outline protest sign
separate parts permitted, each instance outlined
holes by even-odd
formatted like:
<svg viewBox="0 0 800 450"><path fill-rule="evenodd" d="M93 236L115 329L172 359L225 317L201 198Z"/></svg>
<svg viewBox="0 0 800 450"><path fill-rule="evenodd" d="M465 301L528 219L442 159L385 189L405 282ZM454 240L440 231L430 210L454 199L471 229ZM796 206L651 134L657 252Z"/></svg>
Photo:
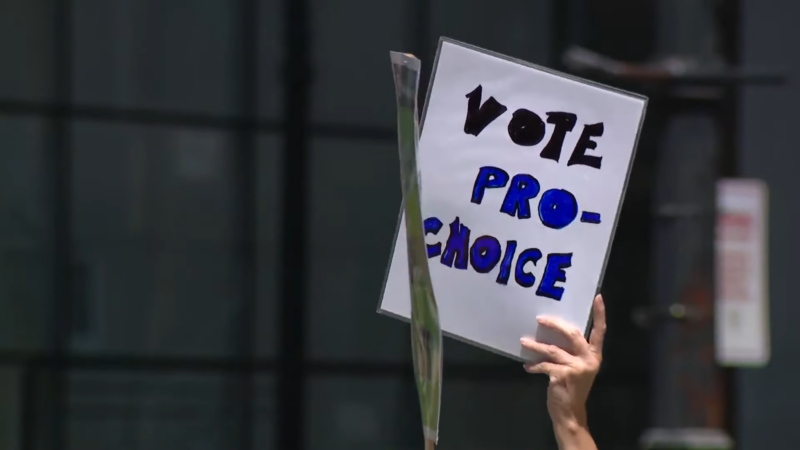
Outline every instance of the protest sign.
<svg viewBox="0 0 800 450"><path fill-rule="evenodd" d="M589 321L592 302L602 278L635 151L647 101L644 97L592 83L448 39L441 39L423 116L418 158L421 181L421 208L431 278L443 333L515 359L531 361L537 358L519 345L523 335L564 346L557 336L537 329L536 316L542 314L558 316L584 330ZM379 311L409 321L411 311L405 217L402 212Z"/></svg>

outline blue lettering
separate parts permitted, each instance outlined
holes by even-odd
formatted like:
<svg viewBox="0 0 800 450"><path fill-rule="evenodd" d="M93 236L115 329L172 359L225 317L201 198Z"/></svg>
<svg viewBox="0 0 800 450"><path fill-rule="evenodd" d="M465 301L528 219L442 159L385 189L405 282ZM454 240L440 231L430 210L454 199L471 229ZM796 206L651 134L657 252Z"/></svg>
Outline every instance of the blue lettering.
<svg viewBox="0 0 800 450"><path fill-rule="evenodd" d="M424 231L425 235L432 234L436 236L443 226L443 224L438 218L434 217L430 217L424 221ZM442 246L440 242L435 244L427 244L427 254L428 258L432 258L440 255Z"/></svg>
<svg viewBox="0 0 800 450"><path fill-rule="evenodd" d="M468 246L470 229L460 223L460 219L457 217L450 225L450 234L447 240L445 250L440 259L441 263L449 267L454 267L462 270L466 270L468 266Z"/></svg>
<svg viewBox="0 0 800 450"><path fill-rule="evenodd" d="M601 217L600 213L584 211L581 215L581 222L593 224L601 224Z"/></svg>
<svg viewBox="0 0 800 450"><path fill-rule="evenodd" d="M511 267L512 261L514 257L516 252L517 242L512 240L507 242L505 253L503 257L503 260L500 266L499 273L496 282L500 284L507 285L508 281L510 277Z"/></svg>
<svg viewBox="0 0 800 450"><path fill-rule="evenodd" d="M560 189L552 189L547 191L543 194L539 203L539 215L540 219L545 226L554 229L562 229L574 221L578 213L578 205L574 195L568 191Z"/></svg>
<svg viewBox="0 0 800 450"><path fill-rule="evenodd" d="M571 267L571 263L572 253L564 254L549 254L547 257L547 263L540 283L535 295L550 298L554 300L560 301L565 289L561 286L555 286L555 282L566 282L566 274L564 269Z"/></svg>
<svg viewBox="0 0 800 450"><path fill-rule="evenodd" d="M485 190L491 188L501 188L505 187L509 180L509 176L507 172L497 167L486 166L480 168L479 172L474 185L471 198L471 202L477 204L481 204Z"/></svg>
<svg viewBox="0 0 800 450"><path fill-rule="evenodd" d="M500 260L502 251L499 241L495 237L489 236L481 236L475 240L471 248L470 259L470 263L474 270L479 273L487 273L494 269Z"/></svg>
<svg viewBox="0 0 800 450"><path fill-rule="evenodd" d="M489 235L480 236L473 241L470 240L471 230L456 217L449 226L450 232L442 251L442 243L426 244L429 257L432 258L441 254L440 261L443 265L466 271L470 265L476 273L487 274L499 266L496 283L507 286L513 269L514 279L520 287L529 288L536 286L537 278L533 273L525 268L529 262L535 267L543 257L543 253L537 248L527 248L516 256L518 244L515 240L506 241L505 250L496 237ZM572 253L554 253L547 255L547 261L535 292L536 296L549 298L558 301L562 299L565 289L563 285L557 287L557 283L566 283L566 269L572 266ZM425 234L437 235L443 227L443 222L436 217L429 217L424 222Z"/></svg>
<svg viewBox="0 0 800 450"><path fill-rule="evenodd" d="M540 190L539 182L533 176L526 174L519 174L514 176L503 202L500 211L514 217L515 215L520 219L527 219L531 217L531 212L529 200L537 196Z"/></svg>
<svg viewBox="0 0 800 450"><path fill-rule="evenodd" d="M534 275L525 271L525 266L529 261L535 265L541 259L542 255L541 251L537 249L525 249L519 256L515 268L515 280L520 286L528 288L533 286L536 280Z"/></svg>

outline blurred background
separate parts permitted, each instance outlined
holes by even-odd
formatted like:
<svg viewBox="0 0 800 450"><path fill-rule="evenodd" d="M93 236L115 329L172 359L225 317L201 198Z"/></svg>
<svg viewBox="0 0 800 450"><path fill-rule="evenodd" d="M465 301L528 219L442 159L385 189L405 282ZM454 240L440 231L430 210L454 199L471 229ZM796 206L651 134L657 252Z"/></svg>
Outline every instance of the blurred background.
<svg viewBox="0 0 800 450"><path fill-rule="evenodd" d="M605 361L590 400L590 424L601 449L636 449L649 428L723 430L741 449L794 448L800 371L795 288L800 239L792 234L800 218L794 133L800 59L791 55L800 5L791 1L707 0L0 0L0 450L412 449L423 444L406 324L375 314L401 201L389 50L413 52L425 62L426 81L440 35L649 95L651 102L603 288L610 315ZM771 361L764 368L721 368L714 358L714 187L718 177L758 177L770 187L769 266ZM517 363L446 339L441 449L555 449L545 406L546 379L525 375ZM609 59L581 58L574 45L631 65L608 64ZM363 168L370 175L353 178L351 167Z"/></svg>

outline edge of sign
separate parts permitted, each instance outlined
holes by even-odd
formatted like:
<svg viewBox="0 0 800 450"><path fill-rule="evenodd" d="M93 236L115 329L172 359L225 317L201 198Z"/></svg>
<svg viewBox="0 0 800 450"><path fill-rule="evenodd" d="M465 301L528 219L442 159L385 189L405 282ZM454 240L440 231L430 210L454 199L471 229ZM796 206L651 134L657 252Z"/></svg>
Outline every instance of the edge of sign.
<svg viewBox="0 0 800 450"><path fill-rule="evenodd" d="M440 37L436 59L438 62L438 55L443 43L448 43L476 51L488 55L524 66L584 84L589 85L645 101L645 110L648 102L648 97L643 95L580 77L526 61L479 47L474 45L446 37ZM432 82L429 85L429 94Z"/></svg>
<svg viewBox="0 0 800 450"><path fill-rule="evenodd" d="M648 104L648 98L645 96L639 96L644 102L638 128L634 142L633 150L629 161L626 175L622 190L620 194L619 201L612 228L606 253L598 280L596 291L596 295L600 294L600 289L602 285L615 238L621 212L629 184L630 177L637 152ZM590 313L584 333L587 340L589 339L593 324L593 308Z"/></svg>
<svg viewBox="0 0 800 450"><path fill-rule="evenodd" d="M466 48L501 59L584 84L620 94L644 101L642 112L626 174L612 228L606 253L596 287L596 295L600 293L615 236L622 207L627 190L633 165L637 152L649 101L647 96L611 86L569 74L492 51L454 39L442 36L439 40L426 93L425 102L420 118L420 123L419 127L421 135L435 78L439 60L443 44L447 43ZM403 205L401 200L401 204L389 258L389 262L382 285L377 309L377 313L409 323L409 319L403 317L383 309L382 306L397 239L403 216ZM522 362L526 361L518 355L498 350L473 341L462 336L452 334L442 329L442 334L449 337L493 353L507 357ZM593 325L593 314L591 310L583 335L588 339Z"/></svg>
<svg viewBox="0 0 800 450"><path fill-rule="evenodd" d="M514 360L521 363L527 363L528 361L516 354L504 352L504 351L479 343L468 338L441 329L442 335L455 340L478 348L485 351ZM381 315L395 319L408 324L411 323L410 319L386 310L382 310L379 306L377 312Z"/></svg>

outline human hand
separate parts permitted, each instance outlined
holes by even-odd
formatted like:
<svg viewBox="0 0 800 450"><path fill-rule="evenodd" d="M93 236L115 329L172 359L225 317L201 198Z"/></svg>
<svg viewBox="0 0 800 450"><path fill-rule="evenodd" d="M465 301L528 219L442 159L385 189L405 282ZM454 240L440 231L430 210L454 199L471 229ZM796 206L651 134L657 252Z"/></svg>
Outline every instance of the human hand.
<svg viewBox="0 0 800 450"><path fill-rule="evenodd" d="M521 342L524 347L544 356L545 360L539 363L526 365L524 369L530 373L546 373L550 379L548 387L547 406L562 449L571 446L561 445L562 437L575 434L582 430L588 433L585 404L602 361L602 349L606 326L606 316L602 296L598 295L593 302L593 326L588 343L584 337L582 331L558 318L542 316L537 318L538 323L563 335L568 339L570 348L564 349L522 337ZM587 448L581 445L574 448Z"/></svg>

